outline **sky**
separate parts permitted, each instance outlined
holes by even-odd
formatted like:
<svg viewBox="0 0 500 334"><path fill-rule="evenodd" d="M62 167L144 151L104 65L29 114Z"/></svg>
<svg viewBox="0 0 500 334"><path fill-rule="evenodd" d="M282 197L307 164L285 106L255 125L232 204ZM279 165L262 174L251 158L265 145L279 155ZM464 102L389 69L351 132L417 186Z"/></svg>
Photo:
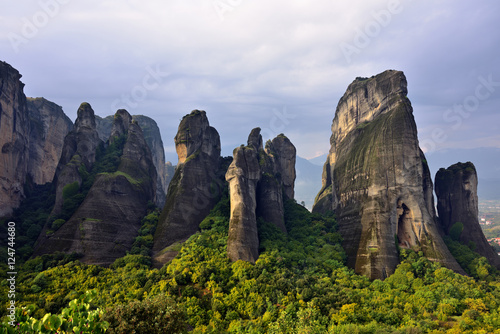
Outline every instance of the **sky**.
<svg viewBox="0 0 500 334"><path fill-rule="evenodd" d="M247 0L106 0L31 0L15 1L0 0L0 58L21 72L27 97L44 97L62 106L66 114L74 121L79 104L88 101L97 115L104 117L123 107L133 114L141 114L154 118L160 127L168 161L178 162L173 139L181 118L195 108L205 110L210 122L220 133L223 156L231 155L234 148L245 143L252 127L261 127L264 141L282 133L289 137L301 157L312 158L328 152L331 126L337 104L349 84L358 76L368 77L390 69L402 70L407 77L409 94L418 128L420 144L428 156L447 148L500 147L500 2L493 0L405 0L335 1L275 0L271 1Z"/></svg>

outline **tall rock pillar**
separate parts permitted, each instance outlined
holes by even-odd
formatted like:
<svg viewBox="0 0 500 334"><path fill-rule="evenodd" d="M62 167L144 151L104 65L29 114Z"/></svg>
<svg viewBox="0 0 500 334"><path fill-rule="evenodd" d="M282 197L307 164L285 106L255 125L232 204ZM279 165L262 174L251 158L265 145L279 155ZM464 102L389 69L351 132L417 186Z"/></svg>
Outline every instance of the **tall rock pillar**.
<svg viewBox="0 0 500 334"><path fill-rule="evenodd" d="M338 104L332 126L331 147L323 172L323 185L316 199L313 212L335 211L348 258L348 265L357 272L373 279L383 279L393 273L399 261L397 247L421 250L429 258L459 272L463 271L448 250L438 231L432 195L432 182L425 158L419 147L416 127L411 104L407 97L407 82L403 72L390 70L370 78L358 78L352 82Z"/></svg>

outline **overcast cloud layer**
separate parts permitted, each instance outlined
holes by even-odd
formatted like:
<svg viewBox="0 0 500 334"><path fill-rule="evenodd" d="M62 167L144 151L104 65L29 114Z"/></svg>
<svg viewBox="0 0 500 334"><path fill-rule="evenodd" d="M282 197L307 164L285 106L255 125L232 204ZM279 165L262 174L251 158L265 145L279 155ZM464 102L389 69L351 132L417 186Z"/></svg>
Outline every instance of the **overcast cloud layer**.
<svg viewBox="0 0 500 334"><path fill-rule="evenodd" d="M230 155L234 148L245 142L251 129L260 125L266 140L282 132L292 140L302 157L309 158L326 153L329 148L330 127L338 101L355 77L369 77L390 68L404 71L408 80L409 97L413 104L421 145L428 154L446 148L500 147L500 19L500 2L494 0L384 1L282 0L266 1L252 0L151 0L106 1L88 0L37 0L10 1L0 0L0 58L22 72L26 96L44 97L60 105L73 121L80 102L88 101L99 116L111 115L119 108L126 108L131 114L143 114L154 118L159 125L169 160L177 161L173 141L180 118L194 109L206 109L210 123L220 132L224 155Z"/></svg>

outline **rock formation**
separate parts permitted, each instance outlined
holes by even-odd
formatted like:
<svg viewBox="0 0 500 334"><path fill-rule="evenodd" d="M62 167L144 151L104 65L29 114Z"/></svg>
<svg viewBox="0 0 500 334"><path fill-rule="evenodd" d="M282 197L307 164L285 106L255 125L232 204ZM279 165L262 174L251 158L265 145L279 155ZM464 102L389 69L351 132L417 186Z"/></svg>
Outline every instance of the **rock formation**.
<svg viewBox="0 0 500 334"><path fill-rule="evenodd" d="M23 91L24 84L20 81L21 75L18 71L5 62L0 62L0 145L1 149L0 160L0 217L10 215L20 204L24 197L24 187L28 174L34 184L44 184L52 181L57 167L62 150L65 136L72 128L73 124L59 106L42 98L26 98Z"/></svg>
<svg viewBox="0 0 500 334"><path fill-rule="evenodd" d="M151 118L141 115L134 115L133 119L138 122L143 132L146 141L151 151L154 165L156 167L157 175L157 186L156 203L158 207L162 207L165 203L167 188L168 190L167 171L165 161L165 151L163 143L157 123Z"/></svg>
<svg viewBox="0 0 500 334"><path fill-rule="evenodd" d="M462 231L457 239L467 246L471 241L475 246L474 251L487 258L492 265L500 269L500 258L487 241L480 227L478 217L478 201L477 190L478 180L475 167L471 162L454 164L446 169L441 168L436 175L435 182L435 190L437 197L437 205L439 217L439 221L445 234L449 235L452 228L457 223L461 223Z"/></svg>
<svg viewBox="0 0 500 334"><path fill-rule="evenodd" d="M316 198L313 212L335 211L348 257L348 265L357 272L373 279L384 279L393 273L399 261L396 239L400 247L421 250L429 259L440 262L447 267L459 272L464 272L449 252L439 233L433 203L432 182L425 158L419 147L416 127L411 104L407 97L407 80L402 72L389 70L371 78L358 78L350 85L338 104L332 125L331 148L324 167L322 188Z"/></svg>
<svg viewBox="0 0 500 334"><path fill-rule="evenodd" d="M82 181L82 177L80 173L80 169L83 165L87 171L90 171L95 161L96 151L98 145L102 142L99 137L96 129L95 114L89 103L82 103L77 112L77 118L75 122L74 128L65 138L61 156L54 179L56 186L56 195L55 204L51 214L52 216L60 214L63 206L63 190L66 185L77 182L80 187Z"/></svg>
<svg viewBox="0 0 500 334"><path fill-rule="evenodd" d="M95 115L96 127L99 137L103 142L106 142L109 138L110 137L114 119L114 115L110 115L103 118L97 115Z"/></svg>
<svg viewBox="0 0 500 334"><path fill-rule="evenodd" d="M153 255L156 263L165 263L174 255L166 248L176 242L184 241L190 236L197 232L200 224L220 198L223 183L220 179L220 152L221 148L219 135L215 128L210 126L205 111L194 110L189 114L184 116L180 123L177 134L174 139L179 160L172 180L169 185L165 204L160 217L154 238Z"/></svg>
<svg viewBox="0 0 500 334"><path fill-rule="evenodd" d="M163 207L169 182L167 167L165 164L165 153L160 131L156 122L149 117L141 115L133 115L132 119L138 123L142 130L145 139L151 151L154 165L155 165L157 173L157 184L156 205L159 207ZM111 135L114 116L108 116L104 118L97 116L96 117L97 130L100 138L105 142Z"/></svg>
<svg viewBox="0 0 500 334"><path fill-rule="evenodd" d="M39 184L44 184L53 180L61 155L66 135L73 129L73 123L66 115L60 106L43 98L27 98L28 113L30 120L30 143L28 172L32 177L34 183Z"/></svg>
<svg viewBox="0 0 500 334"><path fill-rule="evenodd" d="M141 225L141 220L147 212L147 203L154 200L156 192L156 170L152 162L151 154L140 127L125 110L119 110L115 115L115 119L109 141L110 143L121 138L126 138L122 153L119 158L119 164L116 171L101 173L97 174L94 181L83 202L71 217L53 235L45 236L43 232L38 241L35 255L57 252L74 252L83 254L82 261L94 264L107 265L111 263L117 258L124 256L131 247ZM88 109L86 114L80 113L78 125L82 126L81 118L91 115ZM82 166L88 159L83 157L77 162ZM92 120L85 118L87 124L93 124Z"/></svg>
<svg viewBox="0 0 500 334"><path fill-rule="evenodd" d="M16 69L4 62L0 62L0 145L1 149L0 158L0 216L5 216L11 214L13 209L18 207L24 196L23 186L25 182L29 164L29 120L27 111L26 100L23 90L24 84L20 81L21 75Z"/></svg>
<svg viewBox="0 0 500 334"><path fill-rule="evenodd" d="M233 160L226 174L226 179L229 183L230 193L230 207L231 213L227 248L229 257L233 261L241 260L255 262L258 257L259 242L258 237L257 218L261 217L264 221L270 222L285 233L284 212L283 201L287 199L293 199L294 193L295 169L296 150L292 143L282 134L265 144L267 149L263 150L262 138L259 128L254 128L249 135L247 146L240 146L233 151Z"/></svg>

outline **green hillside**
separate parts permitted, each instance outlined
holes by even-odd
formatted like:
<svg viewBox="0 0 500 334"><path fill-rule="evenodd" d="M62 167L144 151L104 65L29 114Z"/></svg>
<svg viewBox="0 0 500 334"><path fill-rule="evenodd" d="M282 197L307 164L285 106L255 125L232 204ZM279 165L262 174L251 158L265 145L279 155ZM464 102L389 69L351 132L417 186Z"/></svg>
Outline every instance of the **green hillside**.
<svg viewBox="0 0 500 334"><path fill-rule="evenodd" d="M419 333L500 333L500 279L485 261L475 258L473 251L455 248L472 256L470 272L474 277L462 276L429 261L420 254L404 251L400 254L402 261L395 273L384 281L371 281L344 266L345 256L334 218L313 214L291 200L285 204L287 236L270 224L260 221L261 256L255 264L239 261L232 264L228 259L226 250L229 221L229 201L226 195L201 224L201 230L184 243L177 257L160 269L152 268L146 241L154 230L154 222L157 212L152 212L143 220L144 226L133 253L119 259L109 268L82 264L74 256L58 254L29 260L20 267L17 283L16 324L21 323L15 331L8 324L9 319L5 316L0 333L56 333L90 332L123 333ZM6 277L7 268L2 268L2 283L1 287L2 315L6 315L8 303Z"/></svg>

